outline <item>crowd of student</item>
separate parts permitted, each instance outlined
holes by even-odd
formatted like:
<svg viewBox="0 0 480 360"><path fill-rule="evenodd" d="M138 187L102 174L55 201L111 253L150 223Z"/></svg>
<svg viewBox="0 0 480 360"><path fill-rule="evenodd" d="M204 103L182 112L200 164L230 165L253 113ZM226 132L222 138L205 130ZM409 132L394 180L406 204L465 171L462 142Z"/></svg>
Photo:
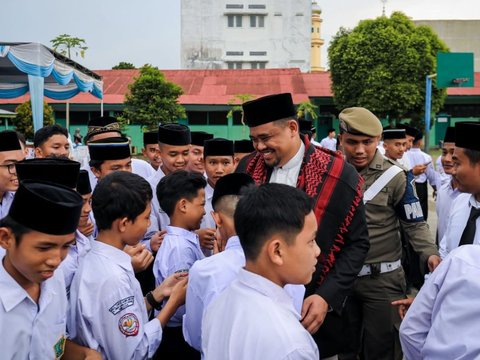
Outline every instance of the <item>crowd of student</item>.
<svg viewBox="0 0 480 360"><path fill-rule="evenodd" d="M421 151L422 133L406 125L384 130L377 117L365 108L349 108L341 111L338 145L333 131L319 144L311 140L313 128L298 121L290 93L263 97L243 104L244 120L250 130L250 140L233 141L202 132L191 132L187 125L161 124L157 131L144 133L143 154L147 161L132 158L130 144L113 117L91 119L85 139L89 155L88 167L69 159L68 132L59 125L47 126L35 132L33 158L28 158L24 138L14 131L0 131L0 334L3 359L200 359L402 359L474 359L480 355L480 342L476 341L477 311L474 300L480 289L478 269L480 235L475 231L480 205L480 123L460 123L447 130L443 144L440 173L433 170L431 157ZM436 189L438 221L437 246L426 223L427 181ZM407 282L421 288L415 300L407 297Z"/></svg>

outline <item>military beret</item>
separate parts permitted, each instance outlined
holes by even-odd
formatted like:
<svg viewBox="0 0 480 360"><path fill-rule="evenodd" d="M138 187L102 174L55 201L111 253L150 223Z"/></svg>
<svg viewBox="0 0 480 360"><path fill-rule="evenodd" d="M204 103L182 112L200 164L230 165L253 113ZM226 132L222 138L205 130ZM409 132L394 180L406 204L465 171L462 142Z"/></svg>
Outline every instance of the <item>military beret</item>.
<svg viewBox="0 0 480 360"><path fill-rule="evenodd" d="M250 127L254 127L281 119L292 118L296 118L296 110L290 93L284 93L280 94L270 95L246 102L242 105L244 122Z"/></svg>
<svg viewBox="0 0 480 360"><path fill-rule="evenodd" d="M76 188L80 169L80 162L62 158L35 158L20 161L16 163L16 171L19 181L22 182L26 180L45 181L65 186L73 189Z"/></svg>
<svg viewBox="0 0 480 360"><path fill-rule="evenodd" d="M21 148L18 136L16 132L11 130L0 131L0 152L8 151L21 150Z"/></svg>
<svg viewBox="0 0 480 360"><path fill-rule="evenodd" d="M383 130L382 125L379 119L371 112L367 109L362 107L353 107L344 109L339 115L341 133L342 132L358 135L377 136L381 135Z"/></svg>
<svg viewBox="0 0 480 360"><path fill-rule="evenodd" d="M224 176L219 179L216 184L212 198L212 205L214 209L217 202L221 197L228 195L240 195L243 188L250 185L254 185L255 183L251 176L247 174L243 173L232 173Z"/></svg>
<svg viewBox="0 0 480 360"><path fill-rule="evenodd" d="M383 138L384 140L395 139L406 139L406 134L405 129L385 129L383 132Z"/></svg>
<svg viewBox="0 0 480 360"><path fill-rule="evenodd" d="M234 156L234 148L233 141L222 138L215 138L210 140L205 141L204 150L204 157L211 156Z"/></svg>
<svg viewBox="0 0 480 360"><path fill-rule="evenodd" d="M178 146L191 145L191 135L190 130L187 126L179 124L164 124L159 126L158 133L158 142L169 145Z"/></svg>
<svg viewBox="0 0 480 360"><path fill-rule="evenodd" d="M475 122L459 122L455 124L455 146L458 147L478 151L480 151L480 141L478 140L480 136L480 123Z"/></svg>
<svg viewBox="0 0 480 360"><path fill-rule="evenodd" d="M125 137L113 137L94 141L88 143L88 147L91 160L98 160L102 161L107 160L115 160L128 158L131 156L129 140Z"/></svg>
<svg viewBox="0 0 480 360"><path fill-rule="evenodd" d="M191 144L197 146L204 146L204 142L206 141L214 138L214 135L206 132L200 131L194 131L192 132L191 133Z"/></svg>
<svg viewBox="0 0 480 360"><path fill-rule="evenodd" d="M27 180L20 183L9 211L8 216L20 224L34 231L52 235L66 235L74 232L77 228L83 203L82 197L74 190L61 185L47 182L40 182L32 180Z"/></svg>
<svg viewBox="0 0 480 360"><path fill-rule="evenodd" d="M444 143L455 143L455 127L447 127L444 138Z"/></svg>

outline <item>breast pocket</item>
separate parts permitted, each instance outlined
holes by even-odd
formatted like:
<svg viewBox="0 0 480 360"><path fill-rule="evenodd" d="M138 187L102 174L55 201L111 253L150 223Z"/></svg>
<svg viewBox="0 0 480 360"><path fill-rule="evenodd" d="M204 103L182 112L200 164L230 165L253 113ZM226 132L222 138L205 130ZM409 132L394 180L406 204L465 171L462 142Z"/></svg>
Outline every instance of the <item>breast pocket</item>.
<svg viewBox="0 0 480 360"><path fill-rule="evenodd" d="M387 189L382 189L374 198L367 202L366 207L366 213L367 223L371 226L384 226L389 216L390 211L388 211L389 201L389 195Z"/></svg>

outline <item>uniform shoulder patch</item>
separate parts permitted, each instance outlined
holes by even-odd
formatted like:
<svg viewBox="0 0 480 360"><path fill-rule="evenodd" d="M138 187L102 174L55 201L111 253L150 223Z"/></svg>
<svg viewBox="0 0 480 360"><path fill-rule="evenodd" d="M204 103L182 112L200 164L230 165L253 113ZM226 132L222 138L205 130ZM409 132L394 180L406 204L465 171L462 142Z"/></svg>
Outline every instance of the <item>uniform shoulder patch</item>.
<svg viewBox="0 0 480 360"><path fill-rule="evenodd" d="M62 335L58 341L57 341L53 347L54 349L55 359L61 359L62 355L63 357L65 347L66 339L64 335Z"/></svg>
<svg viewBox="0 0 480 360"><path fill-rule="evenodd" d="M120 332L126 336L126 337L131 336L135 336L138 334L139 330L139 321L137 317L134 313L128 313L124 315L119 319L118 325Z"/></svg>
<svg viewBox="0 0 480 360"><path fill-rule="evenodd" d="M129 296L129 297L122 299L118 301L113 305L109 308L109 312L110 312L114 315L118 314L118 313L127 308L134 305L134 296Z"/></svg>

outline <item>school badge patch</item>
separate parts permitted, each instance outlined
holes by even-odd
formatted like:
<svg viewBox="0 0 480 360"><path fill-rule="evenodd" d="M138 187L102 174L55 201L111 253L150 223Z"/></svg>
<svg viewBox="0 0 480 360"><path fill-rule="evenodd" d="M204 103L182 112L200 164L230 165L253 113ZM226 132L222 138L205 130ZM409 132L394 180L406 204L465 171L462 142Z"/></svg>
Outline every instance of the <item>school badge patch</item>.
<svg viewBox="0 0 480 360"><path fill-rule="evenodd" d="M129 336L135 336L138 334L139 330L139 323L138 319L136 315L132 313L128 313L124 315L119 319L119 321L118 325L121 332L121 333L128 337Z"/></svg>
<svg viewBox="0 0 480 360"><path fill-rule="evenodd" d="M63 356L64 352L66 339L65 336L61 336L59 340L55 344L53 348L54 348L55 359L59 359Z"/></svg>

